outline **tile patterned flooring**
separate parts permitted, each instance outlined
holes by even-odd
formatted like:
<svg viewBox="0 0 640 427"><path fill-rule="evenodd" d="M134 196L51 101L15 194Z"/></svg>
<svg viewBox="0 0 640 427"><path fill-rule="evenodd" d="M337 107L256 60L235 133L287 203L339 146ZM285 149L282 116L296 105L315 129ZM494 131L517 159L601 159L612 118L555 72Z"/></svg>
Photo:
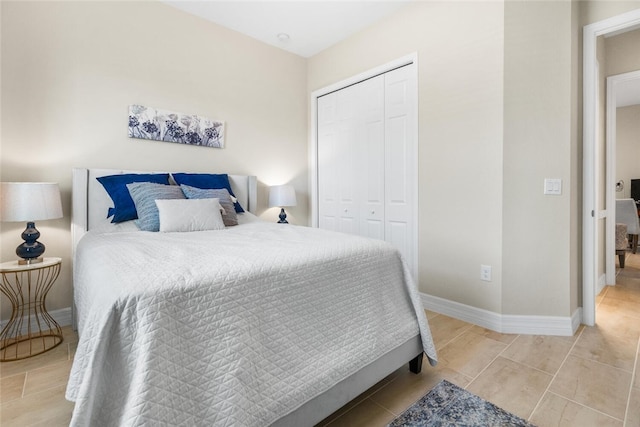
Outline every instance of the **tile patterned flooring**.
<svg viewBox="0 0 640 427"><path fill-rule="evenodd" d="M437 367L430 367L425 361L421 375L412 374L404 367L393 373L359 397L320 423L324 426L384 426L444 378L539 426L612 426L639 427L640 423L640 254L627 254L625 269L618 269L616 287L606 287L597 299L597 326L581 327L573 337L536 336L500 334L447 316L431 312L427 312L440 360ZM67 326L63 344L44 354L20 361L0 363L0 423L3 427L46 425L51 427L68 425L74 404L64 399L64 393L77 342L77 335Z"/></svg>

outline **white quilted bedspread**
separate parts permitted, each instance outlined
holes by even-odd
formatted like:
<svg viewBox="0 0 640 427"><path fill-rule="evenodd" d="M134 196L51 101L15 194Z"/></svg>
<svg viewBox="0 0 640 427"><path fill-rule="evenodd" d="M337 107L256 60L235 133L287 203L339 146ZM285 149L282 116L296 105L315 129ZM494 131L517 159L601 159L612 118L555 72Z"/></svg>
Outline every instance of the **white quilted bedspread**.
<svg viewBox="0 0 640 427"><path fill-rule="evenodd" d="M76 402L71 425L92 426L114 425L265 426L277 420L418 333L431 363L435 363L435 351L418 293L397 251L387 243L310 228L266 223L252 223L217 231L193 233L150 233L146 232L88 233L78 246L74 270L74 285L80 338L66 393L67 399Z"/></svg>

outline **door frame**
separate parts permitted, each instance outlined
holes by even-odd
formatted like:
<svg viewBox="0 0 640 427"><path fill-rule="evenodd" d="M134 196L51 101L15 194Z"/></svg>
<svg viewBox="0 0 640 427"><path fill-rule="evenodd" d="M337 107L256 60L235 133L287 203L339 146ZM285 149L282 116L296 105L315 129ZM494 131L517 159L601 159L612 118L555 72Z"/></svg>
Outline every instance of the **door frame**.
<svg viewBox="0 0 640 427"><path fill-rule="evenodd" d="M625 82L635 80L640 80L640 70L637 70L607 77L606 124L606 169L606 211L612 214L608 216L606 223L606 268L605 272L607 285L611 285L615 284L615 209L616 193L615 188L616 184L617 152L617 99L618 85Z"/></svg>
<svg viewBox="0 0 640 427"><path fill-rule="evenodd" d="M312 92L310 99L310 113L311 117L310 136L310 154L309 158L310 182L309 192L310 196L310 223L312 227L318 227L319 220L318 215L319 198L318 187L318 168L317 145L318 123L317 98L379 75L407 65L414 64L416 88L415 107L416 120L413 135L415 155L413 168L416 172L413 200L415 201L411 218L415 227L415 232L413 238L414 256L412 272L415 281L418 282L418 271L419 229L418 214L419 200L418 196L419 192L418 146L419 126L418 108L419 104L418 57L417 52L410 54L363 72Z"/></svg>
<svg viewBox="0 0 640 427"><path fill-rule="evenodd" d="M597 37L604 35L610 36L632 30L640 27L640 10L635 10L587 25L583 29L583 185L582 224L583 236L582 246L583 252L583 284L582 294L583 316L582 323L592 327L595 323L595 295L598 278L598 247L600 240L597 227L599 217L606 216L608 212L597 212L596 202L599 198L598 178L601 172L598 167L600 159L596 147L596 134L598 119L598 105L597 101L598 87L598 66L596 53Z"/></svg>

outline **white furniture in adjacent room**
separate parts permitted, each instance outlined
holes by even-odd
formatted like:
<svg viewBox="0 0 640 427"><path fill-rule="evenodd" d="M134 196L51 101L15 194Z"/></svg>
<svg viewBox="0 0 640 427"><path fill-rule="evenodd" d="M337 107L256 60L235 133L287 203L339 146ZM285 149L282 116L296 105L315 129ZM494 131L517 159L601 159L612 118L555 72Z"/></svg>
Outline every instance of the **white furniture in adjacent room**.
<svg viewBox="0 0 640 427"><path fill-rule="evenodd" d="M417 269L417 141L417 91L415 63L403 66L317 97L317 178L318 206L317 210L318 226L322 228L389 241L397 246L407 261L414 275Z"/></svg>
<svg viewBox="0 0 640 427"><path fill-rule="evenodd" d="M627 224L627 232L630 237L629 241L630 241L633 253L637 253L638 237L640 233L640 221L638 215L638 208L634 200L629 198L630 199L616 199L616 223Z"/></svg>

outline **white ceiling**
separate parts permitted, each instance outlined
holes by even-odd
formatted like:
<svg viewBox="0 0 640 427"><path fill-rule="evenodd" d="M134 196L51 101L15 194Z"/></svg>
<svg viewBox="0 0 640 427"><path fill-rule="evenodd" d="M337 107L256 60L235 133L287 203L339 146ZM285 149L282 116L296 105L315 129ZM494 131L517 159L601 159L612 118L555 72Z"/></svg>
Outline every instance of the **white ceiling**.
<svg viewBox="0 0 640 427"><path fill-rule="evenodd" d="M411 0L381 0L373 1L335 0L315 1L311 0L281 1L221 1L163 0L163 2L184 11L204 18L220 25L247 35L263 42L283 49L303 57L310 57L321 51L380 20L407 4ZM289 39L283 42L277 36L282 33L289 35Z"/></svg>
<svg viewBox="0 0 640 427"><path fill-rule="evenodd" d="M262 0L160 0L169 5L203 18L256 39L306 58L310 57L382 19L412 1L420 0L287 0L280 1ZM617 103L619 107L640 104L640 79L621 83L617 92ZM286 40L282 40L277 36L284 33L290 37Z"/></svg>

